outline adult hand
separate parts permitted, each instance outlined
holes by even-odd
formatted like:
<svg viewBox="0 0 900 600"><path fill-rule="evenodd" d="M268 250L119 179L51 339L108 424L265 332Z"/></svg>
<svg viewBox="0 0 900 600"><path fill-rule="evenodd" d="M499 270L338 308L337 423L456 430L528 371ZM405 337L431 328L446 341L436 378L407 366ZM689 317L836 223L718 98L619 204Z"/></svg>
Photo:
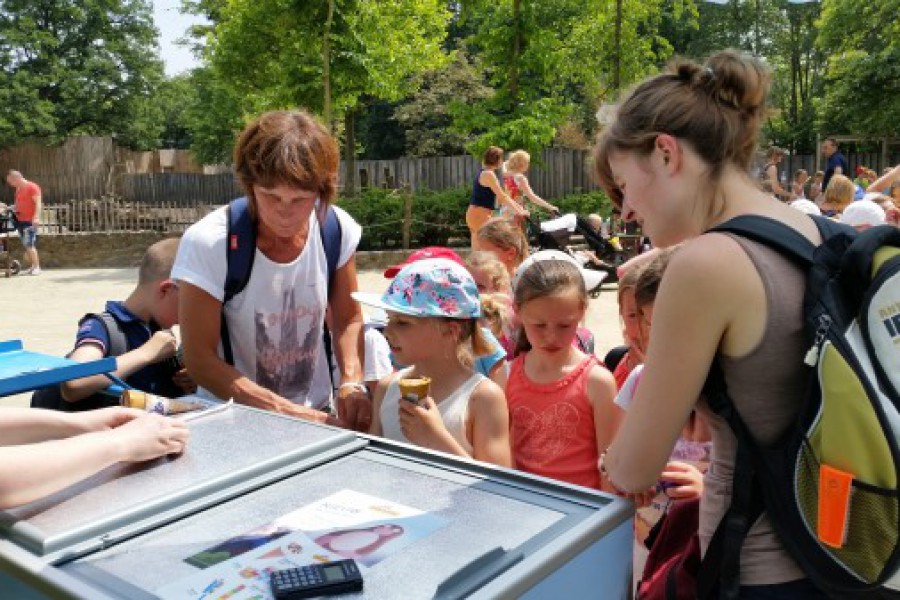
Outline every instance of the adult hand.
<svg viewBox="0 0 900 600"><path fill-rule="evenodd" d="M431 397L427 396L417 404L403 399L399 400L399 417L401 430L406 438L411 442L421 446L434 448L436 442L446 430L437 406Z"/></svg>
<svg viewBox="0 0 900 600"><path fill-rule="evenodd" d="M73 423L73 427L80 433L87 433L114 429L146 414L145 411L131 408L119 407L108 407L95 410L73 413L64 413Z"/></svg>
<svg viewBox="0 0 900 600"><path fill-rule="evenodd" d="M272 394L277 400L270 406L262 407L278 413L284 414L305 420L317 423L322 423L342 427L343 425L340 419L331 416L324 412L299 404L297 404L274 394Z"/></svg>
<svg viewBox="0 0 900 600"><path fill-rule="evenodd" d="M175 355L177 348L177 340L170 330L161 330L154 333L149 340L141 346L141 350L144 354L146 359L149 364L154 364L163 360L170 358Z"/></svg>
<svg viewBox="0 0 900 600"><path fill-rule="evenodd" d="M164 455L181 453L185 448L190 434L187 424L180 420L167 417L152 413L146 413L114 429L110 433L117 438L123 462L137 462L151 460Z"/></svg>
<svg viewBox="0 0 900 600"><path fill-rule="evenodd" d="M368 432L372 418L372 401L368 394L359 389L349 386L338 388L337 397L337 412L339 418L347 428L362 432Z"/></svg>
<svg viewBox="0 0 900 600"><path fill-rule="evenodd" d="M665 494L670 498L678 500L699 498L702 494L703 486L703 476L699 469L691 464L678 461L669 461L660 476L660 481L666 485Z"/></svg>

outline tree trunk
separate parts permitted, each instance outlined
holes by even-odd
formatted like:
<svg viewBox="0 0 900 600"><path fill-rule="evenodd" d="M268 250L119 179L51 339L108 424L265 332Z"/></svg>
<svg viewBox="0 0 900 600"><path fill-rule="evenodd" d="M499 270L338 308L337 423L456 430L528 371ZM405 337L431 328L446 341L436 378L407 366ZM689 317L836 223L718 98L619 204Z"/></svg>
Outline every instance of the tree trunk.
<svg viewBox="0 0 900 600"><path fill-rule="evenodd" d="M345 169L344 194L347 197L355 197L357 192L355 154L355 119L353 110L347 110L344 117L345 125L344 135L345 147L344 157Z"/></svg>
<svg viewBox="0 0 900 600"><path fill-rule="evenodd" d="M622 0L616 0L616 9L614 27L614 45L613 68L613 86L614 90L618 91L621 85L621 37L623 13Z"/></svg>
<svg viewBox="0 0 900 600"><path fill-rule="evenodd" d="M511 108L514 110L517 105L518 97L518 68L522 50L521 0L513 0L513 26L514 30L513 39L513 45L509 77L509 91Z"/></svg>
<svg viewBox="0 0 900 600"><path fill-rule="evenodd" d="M332 125L333 121L330 76L330 42L334 11L334 0L328 0L327 7L327 14L324 31L322 49L323 73L323 117L325 124L329 131L333 129Z"/></svg>

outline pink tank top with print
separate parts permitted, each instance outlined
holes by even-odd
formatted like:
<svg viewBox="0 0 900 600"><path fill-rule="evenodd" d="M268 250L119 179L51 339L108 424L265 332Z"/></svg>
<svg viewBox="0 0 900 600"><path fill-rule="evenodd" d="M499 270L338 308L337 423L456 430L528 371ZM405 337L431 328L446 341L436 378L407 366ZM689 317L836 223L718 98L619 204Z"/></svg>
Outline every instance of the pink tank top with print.
<svg viewBox="0 0 900 600"><path fill-rule="evenodd" d="M528 379L524 369L525 353L512 362L506 393L509 406L511 426L511 444L516 467L524 471L596 489L600 488L600 476L597 465L598 455L593 410L587 394L587 380L592 367L599 364L593 354L586 357L567 376L548 384L539 384Z"/></svg>

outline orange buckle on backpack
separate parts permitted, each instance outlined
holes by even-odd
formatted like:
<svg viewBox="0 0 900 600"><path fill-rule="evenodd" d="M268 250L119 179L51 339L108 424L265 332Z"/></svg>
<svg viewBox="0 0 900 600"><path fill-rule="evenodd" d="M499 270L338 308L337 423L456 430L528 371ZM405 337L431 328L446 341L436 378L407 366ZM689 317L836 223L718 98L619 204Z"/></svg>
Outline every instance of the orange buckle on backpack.
<svg viewBox="0 0 900 600"><path fill-rule="evenodd" d="M821 542L834 548L842 548L846 542L846 538L852 486L854 476L850 473L823 464L820 468L817 535Z"/></svg>

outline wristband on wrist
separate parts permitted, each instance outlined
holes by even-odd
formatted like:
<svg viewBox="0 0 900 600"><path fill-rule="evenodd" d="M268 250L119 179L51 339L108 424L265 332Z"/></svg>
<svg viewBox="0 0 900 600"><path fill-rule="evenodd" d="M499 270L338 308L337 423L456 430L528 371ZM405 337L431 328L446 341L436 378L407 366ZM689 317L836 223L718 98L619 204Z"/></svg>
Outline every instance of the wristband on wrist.
<svg viewBox="0 0 900 600"><path fill-rule="evenodd" d="M368 389L363 382L346 382L339 385L338 390L339 394L342 389L350 388L354 390L368 395Z"/></svg>

